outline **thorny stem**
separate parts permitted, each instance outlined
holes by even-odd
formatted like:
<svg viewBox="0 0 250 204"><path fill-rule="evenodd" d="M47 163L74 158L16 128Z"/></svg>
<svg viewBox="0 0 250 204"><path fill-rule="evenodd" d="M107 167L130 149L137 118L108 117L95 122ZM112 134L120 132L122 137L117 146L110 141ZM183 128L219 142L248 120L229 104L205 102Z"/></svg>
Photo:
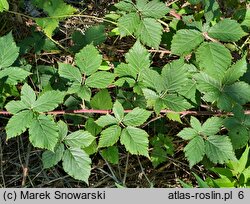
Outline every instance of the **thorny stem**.
<svg viewBox="0 0 250 204"><path fill-rule="evenodd" d="M69 110L53 111L45 112L42 114L54 115L58 115L73 114L81 114L85 113L100 114L113 114L113 111L109 110L105 110L87 109L81 109L77 110ZM162 114L171 113L175 113L179 114L183 116L188 115L207 115L224 116L233 115L233 113L231 112L210 111L194 111L190 110L186 111L182 111L178 112L166 109L167 110L161 110L160 113ZM12 115L10 112L6 111L0 111L0 115ZM250 110L246 110L245 109L244 114L249 115L250 115ZM124 110L124 113L128 113L132 111L133 110ZM152 110L151 112L153 112Z"/></svg>

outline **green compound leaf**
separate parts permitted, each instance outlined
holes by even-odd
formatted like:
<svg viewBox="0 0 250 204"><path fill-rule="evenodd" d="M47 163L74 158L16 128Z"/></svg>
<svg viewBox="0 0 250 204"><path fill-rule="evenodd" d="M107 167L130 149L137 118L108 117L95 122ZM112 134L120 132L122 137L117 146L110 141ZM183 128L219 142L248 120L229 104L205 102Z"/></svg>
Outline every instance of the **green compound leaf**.
<svg viewBox="0 0 250 204"><path fill-rule="evenodd" d="M88 154L83 150L79 148L70 148L66 150L65 151L62 159L63 163L62 163L64 171L74 178L85 182L88 184L88 179L90 175L91 167L91 159L90 159Z"/></svg>
<svg viewBox="0 0 250 204"><path fill-rule="evenodd" d="M65 95L64 92L56 91L52 90L54 91L48 91L43 94L44 95L39 96L37 100L34 102L33 106L33 110L39 112L45 112L53 110L61 103L62 103Z"/></svg>
<svg viewBox="0 0 250 204"><path fill-rule="evenodd" d="M9 10L9 5L7 0L0 0L0 12L3 12L5 10Z"/></svg>
<svg viewBox="0 0 250 204"><path fill-rule="evenodd" d="M199 132L200 130L201 132L202 128L200 121L196 118L192 116L191 117L190 124L193 129Z"/></svg>
<svg viewBox="0 0 250 204"><path fill-rule="evenodd" d="M185 155L187 158L189 162L190 168L191 168L196 164L202 160L205 154L205 146L203 138L199 136L196 136L186 145L184 149Z"/></svg>
<svg viewBox="0 0 250 204"><path fill-rule="evenodd" d="M129 12L134 11L136 11L135 6L134 8L132 0L124 0L126 1L121 1L115 4L114 6L120 10Z"/></svg>
<svg viewBox="0 0 250 204"><path fill-rule="evenodd" d="M205 135L207 136L212 135L214 135L220 131L221 127L223 124L223 119L218 117L212 117L208 119L207 119L205 123L202 126L201 132Z"/></svg>
<svg viewBox="0 0 250 204"><path fill-rule="evenodd" d="M21 101L10 101L5 107L9 113L10 112L11 114L15 114L21 111L22 110L30 108Z"/></svg>
<svg viewBox="0 0 250 204"><path fill-rule="evenodd" d="M250 101L250 85L244 82L240 81L229 86L225 86L224 90L223 91L225 94L235 102L241 105L243 105Z"/></svg>
<svg viewBox="0 0 250 204"><path fill-rule="evenodd" d="M234 42L240 40L243 36L247 35L246 34L242 29L239 23L238 23L234 20L228 19L224 19L222 20L209 29L208 34L210 37L218 39L224 42Z"/></svg>
<svg viewBox="0 0 250 204"><path fill-rule="evenodd" d="M70 5L65 3L63 0L50 0L44 1L36 0L32 0L32 3L38 7L42 9L47 12L49 16L54 17L63 18L63 16L67 16L72 14L76 12L77 10L77 9Z"/></svg>
<svg viewBox="0 0 250 204"><path fill-rule="evenodd" d="M147 69L142 72L143 82L146 87L156 90L159 93L165 89L166 88L164 84L164 80L163 78L157 71L149 69Z"/></svg>
<svg viewBox="0 0 250 204"><path fill-rule="evenodd" d="M104 147L106 147L114 145L118 141L121 134L121 127L118 126L118 125L114 125L110 127L109 127L101 132L101 134L98 146L99 148Z"/></svg>
<svg viewBox="0 0 250 204"><path fill-rule="evenodd" d="M36 21L37 25L41 27L44 33L50 38L52 38L52 36L55 30L59 25L59 21L57 19L45 18L38 18L34 21Z"/></svg>
<svg viewBox="0 0 250 204"><path fill-rule="evenodd" d="M83 74L90 75L94 73L98 70L101 65L102 61L102 57L99 53L99 51L95 48L93 44L91 44L86 46L76 54L75 59L76 64L80 69Z"/></svg>
<svg viewBox="0 0 250 204"><path fill-rule="evenodd" d="M30 127L30 126L33 121L33 112L29 110L24 110L14 115L10 118L6 127L7 139L9 139L17 136L21 134L26 131L26 129Z"/></svg>
<svg viewBox="0 0 250 204"><path fill-rule="evenodd" d="M61 141L67 136L68 132L68 127L66 123L61 120L57 122L59 133L59 141Z"/></svg>
<svg viewBox="0 0 250 204"><path fill-rule="evenodd" d="M140 19L139 14L131 12L133 13L126 14L120 18L119 17L118 23L118 27L120 34L121 37L132 35L137 29L140 23Z"/></svg>
<svg viewBox="0 0 250 204"><path fill-rule="evenodd" d="M231 59L232 59L230 51L225 47L222 45L218 43L210 42L205 42L198 48L196 54L196 58L199 64L200 69L204 69L204 73L205 72L209 75L217 79L222 79L227 69L231 63Z"/></svg>
<svg viewBox="0 0 250 204"><path fill-rule="evenodd" d="M0 70L0 79L1 79L6 82L5 83L13 85L16 85L19 81L23 81L28 76L32 73L29 72L24 70L24 69L16 67L9 67L7 68L3 69L5 70Z"/></svg>
<svg viewBox="0 0 250 204"><path fill-rule="evenodd" d="M12 36L12 34L11 32L6 35L2 37L0 37L0 48L1 46L0 53L0 70L7 67L11 66L17 58L19 54L19 48L17 47L15 42Z"/></svg>
<svg viewBox="0 0 250 204"><path fill-rule="evenodd" d="M250 140L250 133L249 129L239 124L239 125L233 127L235 128L231 129L230 129L228 134L230 138L234 149L238 149L242 148L247 145L249 140Z"/></svg>
<svg viewBox="0 0 250 204"><path fill-rule="evenodd" d="M50 168L54 166L62 159L64 151L65 151L64 145L62 144L60 144L55 147L54 152L53 151L45 150L47 151L43 152L42 157L43 166L45 169Z"/></svg>
<svg viewBox="0 0 250 204"><path fill-rule="evenodd" d="M158 19L164 17L170 10L164 3L159 1L160 0L153 0L146 3L146 1L142 4L137 5L137 9L141 12L142 15L146 17L150 17Z"/></svg>
<svg viewBox="0 0 250 204"><path fill-rule="evenodd" d="M120 102L118 100L114 103L113 107L113 111L115 116L118 120L120 122L123 120L124 116L124 109Z"/></svg>
<svg viewBox="0 0 250 204"><path fill-rule="evenodd" d="M58 63L59 67L58 71L60 76L69 80L76 83L81 84L82 80L82 75L79 70L79 69L69 64L62 63Z"/></svg>
<svg viewBox="0 0 250 204"><path fill-rule="evenodd" d="M90 102L91 107L94 109L104 110L108 110L112 109L113 104L112 103L112 99L110 95L110 94L107 89L104 89L100 91L93 97L92 98Z"/></svg>
<svg viewBox="0 0 250 204"><path fill-rule="evenodd" d="M100 71L93 74L89 77L87 78L85 82L86 86L93 88L106 88L110 85L111 85L115 78L115 75L112 73L104 71Z"/></svg>
<svg viewBox="0 0 250 204"><path fill-rule="evenodd" d="M99 117L95 122L96 122L96 124L102 127L108 126L110 125L114 125L119 123L119 120L116 118L108 114L107 115Z"/></svg>
<svg viewBox="0 0 250 204"><path fill-rule="evenodd" d="M79 130L72 133L65 137L63 141L64 141L65 144L71 147L82 148L88 147L95 139L95 138L92 134L87 131L81 130Z"/></svg>
<svg viewBox="0 0 250 204"><path fill-rule="evenodd" d="M58 141L59 136L58 131L58 127L56 123L48 116L44 115L39 115L38 117L33 119L29 129L29 137L30 141L34 147L42 148L47 149L53 151Z"/></svg>
<svg viewBox="0 0 250 204"><path fill-rule="evenodd" d="M171 50L172 54L180 55L189 53L194 49L200 44L202 43L204 39L202 33L196 30L186 29L180 29L182 30L178 30L176 34L174 36L171 45Z"/></svg>
<svg viewBox="0 0 250 204"><path fill-rule="evenodd" d="M175 94L170 95L170 94L168 95L162 99L164 104L171 110L179 112L177 111L183 111L188 109L192 107L190 103L188 103L186 99L180 96L174 95Z"/></svg>
<svg viewBox="0 0 250 204"><path fill-rule="evenodd" d="M35 103L36 97L36 95L32 88L27 84L27 83L23 85L21 92L21 102L25 104L27 107L32 108L34 103Z"/></svg>
<svg viewBox="0 0 250 204"><path fill-rule="evenodd" d="M161 75L162 75L164 82L165 88L166 88L168 92L177 92L181 90L185 85L188 79L187 73L188 69L187 68L187 64L184 63L183 60L176 60L169 64L167 64L163 67Z"/></svg>
<svg viewBox="0 0 250 204"><path fill-rule="evenodd" d="M149 158L148 147L149 144L148 135L144 130L138 128L132 127L128 127L122 130L121 139L120 137L121 144L125 145L126 150L132 154L141 155L145 156Z"/></svg>
<svg viewBox="0 0 250 204"><path fill-rule="evenodd" d="M150 61L149 56L150 56L146 48L144 46L143 47L139 41L136 41L136 42L126 55L125 54L126 61L130 66L129 68L133 70L132 73L136 73L135 76L139 72L144 69L146 69L150 67Z"/></svg>
<svg viewBox="0 0 250 204"><path fill-rule="evenodd" d="M221 136L215 135L213 136L209 136L208 138L205 142L205 151L207 156L213 163L217 163L222 164L231 160L235 159L235 157L231 141L230 141L229 137L225 136Z"/></svg>
<svg viewBox="0 0 250 204"><path fill-rule="evenodd" d="M160 23L156 20L152 18L144 18L140 23L135 34L138 39L144 44L148 46L153 47L157 50L161 41L161 37L163 32L163 29Z"/></svg>
<svg viewBox="0 0 250 204"><path fill-rule="evenodd" d="M178 136L185 140L190 140L198 136L198 133L195 129L191 128L185 128L176 135Z"/></svg>
<svg viewBox="0 0 250 204"><path fill-rule="evenodd" d="M247 63L245 57L243 57L243 58L239 60L228 69L225 74L222 80L222 83L225 84L229 84L229 85L233 83L237 80L242 76L244 75L244 74L247 70Z"/></svg>
<svg viewBox="0 0 250 204"><path fill-rule="evenodd" d="M221 93L220 88L221 90L221 83L217 80L213 78L207 74L203 72L198 73L200 74L195 74L194 77L197 81L197 87L200 92L204 94L203 98L207 101L209 102L213 102L217 100L220 97Z"/></svg>
<svg viewBox="0 0 250 204"><path fill-rule="evenodd" d="M117 147L116 146L112 146L110 147L109 147L105 149L104 148L101 152L102 157L108 161L113 164L118 164L119 160L119 152Z"/></svg>
<svg viewBox="0 0 250 204"><path fill-rule="evenodd" d="M125 116L123 120L123 123L128 126L139 126L143 124L148 119L151 114L152 113L144 109L142 109L137 107L137 108L134 109Z"/></svg>

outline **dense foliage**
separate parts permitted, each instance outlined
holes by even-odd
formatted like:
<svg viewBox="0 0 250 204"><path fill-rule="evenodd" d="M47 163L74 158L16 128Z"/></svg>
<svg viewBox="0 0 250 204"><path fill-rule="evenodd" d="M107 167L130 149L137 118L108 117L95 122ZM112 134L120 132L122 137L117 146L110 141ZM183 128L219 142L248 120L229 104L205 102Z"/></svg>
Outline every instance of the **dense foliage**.
<svg viewBox="0 0 250 204"><path fill-rule="evenodd" d="M16 42L11 31L0 36L0 102L1 114L11 115L5 126L7 140L25 134L29 134L29 141L34 147L44 149L42 157L44 168L49 168L61 161L65 172L76 179L87 182L91 171L91 155L98 152L110 163L117 164L119 159L119 149L124 147L130 154L144 156L151 160L154 168L167 161L167 155L171 156L175 150L173 140L182 138L184 147L183 151L191 169L194 165L202 163L211 171L215 172L221 178L215 179L208 178L207 185L218 187L250 187L250 168L249 163L250 116L248 110L250 99L250 67L249 63L250 27L250 16L249 1L224 1L224 10L220 9L223 3L215 0L190 0L181 5L167 1L151 0L123 0L116 3L112 11L103 18L80 14L77 8L61 0L31 0L34 7L44 12L39 16L33 17L29 14L22 14L24 18L28 17L36 23L30 30L30 35ZM84 35L78 31L73 32L71 38L74 44L70 47L64 47L55 38L59 31L60 23L71 16L94 19L101 23L86 30ZM107 38L114 39L118 37L134 43L121 60L112 62L105 59L100 50L102 44ZM43 64L29 64L24 55L31 53L36 54L46 51L68 52L74 58L71 63L58 62L53 65ZM151 129L151 123L166 116L164 120L167 124L172 120L182 123L181 118L190 113L198 116L191 116L188 124L173 137L164 131ZM0 0L0 12L21 15L11 11L7 0ZM156 59L152 53L161 53L162 55ZM75 124L74 128L68 128L68 122ZM210 117L199 117L204 113Z"/></svg>

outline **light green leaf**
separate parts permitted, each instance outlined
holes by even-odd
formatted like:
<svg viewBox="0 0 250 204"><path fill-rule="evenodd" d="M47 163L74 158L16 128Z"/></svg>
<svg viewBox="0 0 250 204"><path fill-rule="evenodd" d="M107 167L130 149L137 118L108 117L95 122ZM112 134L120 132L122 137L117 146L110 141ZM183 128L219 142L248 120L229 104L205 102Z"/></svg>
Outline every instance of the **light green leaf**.
<svg viewBox="0 0 250 204"><path fill-rule="evenodd" d="M35 147L47 149L53 151L58 141L59 136L58 131L58 127L56 123L48 116L44 115L39 115L38 117L33 119L29 129L29 139L33 146Z"/></svg>
<svg viewBox="0 0 250 204"><path fill-rule="evenodd" d="M248 26L246 27L250 28L250 10L249 7L246 11L244 21L240 24L243 26Z"/></svg>
<svg viewBox="0 0 250 204"><path fill-rule="evenodd" d="M110 85L111 85L115 78L115 75L113 73L102 71L100 71L93 74L85 80L85 85L92 88L106 88Z"/></svg>
<svg viewBox="0 0 250 204"><path fill-rule="evenodd" d="M90 75L94 73L98 70L101 65L102 61L102 57L99 53L99 51L92 45L94 44L90 44L86 46L76 54L75 59L76 64L80 69L83 74Z"/></svg>
<svg viewBox="0 0 250 204"><path fill-rule="evenodd" d="M158 49L159 45L161 41L161 37L163 32L163 29L160 23L156 20L152 18L144 18L140 23L135 34L138 39L144 44L150 47L155 47L153 48Z"/></svg>
<svg viewBox="0 0 250 204"><path fill-rule="evenodd" d="M247 145L244 152L242 154L239 160L239 165L237 169L238 172L241 173L246 169L247 164L249 157L249 149L248 145Z"/></svg>
<svg viewBox="0 0 250 204"><path fill-rule="evenodd" d="M86 122L85 123L85 129L89 132L94 136L96 136L102 131L102 127L98 126L95 122L93 118L88 118Z"/></svg>
<svg viewBox="0 0 250 204"><path fill-rule="evenodd" d="M196 56L196 60L198 61L200 69L204 69L204 73L205 72L209 75L217 79L222 79L227 69L231 63L231 59L232 59L230 51L225 47L222 45L218 43L212 42L205 42L197 49Z"/></svg>
<svg viewBox="0 0 250 204"><path fill-rule="evenodd" d="M149 56L150 56L146 48L144 46L143 47L139 41L136 41L136 42L126 55L125 54L126 62L130 65L130 69L132 69L132 72L138 74L138 72L139 72L145 69L149 68L150 64Z"/></svg>
<svg viewBox="0 0 250 204"><path fill-rule="evenodd" d="M0 0L0 12L3 12L5 10L9 10L9 5L7 0Z"/></svg>
<svg viewBox="0 0 250 204"><path fill-rule="evenodd" d="M239 104L242 105L243 105L250 101L250 85L242 81L239 81L229 86L225 86L225 88L223 90L224 93L234 101Z"/></svg>
<svg viewBox="0 0 250 204"><path fill-rule="evenodd" d="M65 3L63 0L54 0L44 1L36 0L32 0L35 4L38 7L42 9L48 13L48 15L53 17L62 18L62 16L67 16L71 15L77 11L77 9L70 5Z"/></svg>
<svg viewBox="0 0 250 204"><path fill-rule="evenodd" d="M223 85L224 84L228 84L229 85L233 83L237 80L242 76L244 75L244 74L247 70L247 63L245 57L243 57L243 58L239 60L228 69L225 74L222 80Z"/></svg>
<svg viewBox="0 0 250 204"><path fill-rule="evenodd" d="M152 113L144 109L142 109L138 107L134 109L126 115L125 116L123 120L123 123L128 126L139 126L143 124L148 119L151 114Z"/></svg>
<svg viewBox="0 0 250 204"><path fill-rule="evenodd" d="M178 30L176 34L174 36L171 45L171 50L172 54L180 55L189 53L194 49L200 44L202 43L204 39L202 33L196 30L188 29L180 29L182 30Z"/></svg>
<svg viewBox="0 0 250 204"><path fill-rule="evenodd" d="M21 101L11 101L4 107L8 110L7 111L13 114L15 114L21 111L22 110L30 108Z"/></svg>
<svg viewBox="0 0 250 204"><path fill-rule="evenodd" d="M19 54L19 48L17 47L15 42L12 36L12 34L11 32L6 35L2 37L0 37L0 70L7 67L11 66L17 58Z"/></svg>
<svg viewBox="0 0 250 204"><path fill-rule="evenodd" d="M117 147L116 146L113 146L109 147L105 149L104 148L101 152L102 157L108 161L109 162L113 164L118 164L119 160L119 152Z"/></svg>
<svg viewBox="0 0 250 204"><path fill-rule="evenodd" d="M121 144L125 145L126 150L132 154L143 155L149 158L148 149L149 142L148 139L148 134L144 130L137 128L128 126L127 128L123 129L120 140L121 142Z"/></svg>
<svg viewBox="0 0 250 204"><path fill-rule="evenodd" d="M90 104L93 109L108 110L112 109L113 104L112 103L112 99L110 95L110 94L107 89L104 89L100 91L91 99Z"/></svg>
<svg viewBox="0 0 250 204"><path fill-rule="evenodd" d="M98 146L99 148L104 147L113 146L118 141L121 134L121 127L117 126L119 125L114 125L110 127L109 127L101 132L101 134Z"/></svg>
<svg viewBox="0 0 250 204"><path fill-rule="evenodd" d="M19 81L23 81L23 80L32 73L29 72L24 70L24 69L16 67L8 67L10 68L6 68L2 70L0 70L0 79L3 79L7 84L16 85Z"/></svg>
<svg viewBox="0 0 250 204"><path fill-rule="evenodd" d="M62 159L63 163L62 163L64 171L71 176L76 179L79 180L86 182L88 185L88 179L90 175L91 167L91 159L90 159L88 154L83 150L79 148L70 148L65 151Z"/></svg>
<svg viewBox="0 0 250 204"><path fill-rule="evenodd" d="M181 86L179 90L178 89L178 93L186 98L191 100L193 103L197 104L197 100L196 91L197 93L196 81L193 79L187 79L185 83L185 85Z"/></svg>
<svg viewBox="0 0 250 204"><path fill-rule="evenodd" d="M190 123L191 127L198 132L202 130L202 128L201 124L199 120L193 116L191 116Z"/></svg>
<svg viewBox="0 0 250 204"><path fill-rule="evenodd" d="M32 122L33 118L33 112L28 110L24 110L12 116L9 120L6 126L7 139L9 139L17 136L21 134L26 131L27 128L29 128Z"/></svg>
<svg viewBox="0 0 250 204"><path fill-rule="evenodd" d="M124 1L120 1L114 5L114 6L120 10L126 11L128 12L135 11L135 6L134 8L132 0L128 0Z"/></svg>
<svg viewBox="0 0 250 204"><path fill-rule="evenodd" d="M120 122L123 120L124 116L124 109L121 103L117 100L116 101L113 106L113 111L115 116L118 120Z"/></svg>
<svg viewBox="0 0 250 204"><path fill-rule="evenodd" d="M146 17L150 17L154 18L159 19L165 16L170 10L163 2L159 2L159 0L153 0L151 1L150 1L146 4L139 4L137 7L139 11L140 11L142 15Z"/></svg>
<svg viewBox="0 0 250 204"><path fill-rule="evenodd" d="M181 123L182 123L180 116L180 114L178 113L172 112L170 112L166 114L167 118L170 120L175 121Z"/></svg>
<svg viewBox="0 0 250 204"><path fill-rule="evenodd" d="M234 160L235 158L235 157L232 145L230 139L226 136L220 136L217 135L213 136L209 136L208 138L205 142L205 151L207 156L213 163L217 163L222 164L228 161L229 160Z"/></svg>
<svg viewBox="0 0 250 204"><path fill-rule="evenodd" d="M76 86L76 91L75 93L83 100L90 101L91 96L91 92L90 88L84 85L79 85L77 89L77 84Z"/></svg>
<svg viewBox="0 0 250 204"><path fill-rule="evenodd" d="M141 69L143 69L140 64L135 64L137 63L136 60L141 59L139 58L137 59L133 59L136 61L129 64L121 63L116 67L114 71L115 71L115 74L121 78L119 79L124 79L129 82L129 80L130 80L134 82L135 82L136 77L139 71L138 68ZM133 55L130 56L134 57ZM133 60L132 57L131 59ZM148 65L149 67L149 62Z"/></svg>
<svg viewBox="0 0 250 204"><path fill-rule="evenodd" d="M185 140L190 140L194 138L194 137L198 137L199 136L197 131L195 129L189 128L185 128L176 135L178 136Z"/></svg>
<svg viewBox="0 0 250 204"><path fill-rule="evenodd" d="M67 136L68 132L68 127L66 123L61 120L57 122L59 133L59 141L61 141Z"/></svg>
<svg viewBox="0 0 250 204"><path fill-rule="evenodd" d="M43 166L45 169L50 168L54 166L62 159L64 151L65 151L64 146L62 143L58 145L55 148L54 153L53 151L45 150L47 151L43 152L42 157Z"/></svg>
<svg viewBox="0 0 250 204"><path fill-rule="evenodd" d="M187 68L187 64L184 64L183 60L176 60L169 64L167 64L163 67L161 75L162 75L165 86L168 92L177 92L182 89L183 85L184 86L188 79L187 72L188 72Z"/></svg>
<svg viewBox="0 0 250 204"><path fill-rule="evenodd" d="M32 108L33 105L36 99L36 95L32 88L26 83L25 83L22 88L21 91L21 100L27 107Z"/></svg>
<svg viewBox="0 0 250 204"><path fill-rule="evenodd" d="M237 23L237 21L230 19L224 19L220 21L219 22L209 29L208 34L210 37L218 39L224 42L234 42L240 40L243 36L247 35L246 34L242 29L239 23Z"/></svg>
<svg viewBox="0 0 250 204"><path fill-rule="evenodd" d="M177 111L177 112L179 111L183 111L188 109L192 107L190 103L188 103L186 99L180 96L174 95L168 95L162 99L164 103L170 110Z"/></svg>
<svg viewBox="0 0 250 204"><path fill-rule="evenodd" d="M214 135L220 131L221 127L223 124L223 119L218 117L210 117L212 118L208 118L202 126L201 132L205 135L207 136L212 135Z"/></svg>
<svg viewBox="0 0 250 204"><path fill-rule="evenodd" d="M128 35L132 35L137 29L140 23L140 18L138 14L133 12L131 13L125 14L125 15L120 18L119 17L118 23L118 27L120 34L121 37L128 36Z"/></svg>
<svg viewBox="0 0 250 204"><path fill-rule="evenodd" d="M149 69L147 69L142 72L143 82L146 87L156 90L159 93L165 89L164 80L163 78L157 71Z"/></svg>
<svg viewBox="0 0 250 204"><path fill-rule="evenodd" d="M42 95L38 97L37 101L34 102L33 106L33 110L39 112L44 112L54 110L59 104L63 102L64 96L64 92L56 91L52 90L54 91L48 91L46 92Z"/></svg>
<svg viewBox="0 0 250 204"><path fill-rule="evenodd" d="M95 121L97 125L102 126L100 127L104 127L110 125L114 125L119 123L118 119L108 114L100 117Z"/></svg>
<svg viewBox="0 0 250 204"><path fill-rule="evenodd" d="M59 20L51 18L36 18L35 20L38 26L40 26L45 34L49 37L52 38L53 33L55 30L59 25Z"/></svg>
<svg viewBox="0 0 250 204"><path fill-rule="evenodd" d="M160 96L155 92L149 89L143 88L145 89L142 89L144 96L147 101L147 107L151 107L155 105L156 100L159 99Z"/></svg>
<svg viewBox="0 0 250 204"><path fill-rule="evenodd" d="M60 76L64 78L68 79L73 82L75 82L79 84L81 84L82 80L82 75L79 70L79 69L69 64L62 63L58 63L59 67L58 71Z"/></svg>
<svg viewBox="0 0 250 204"><path fill-rule="evenodd" d="M197 81L197 87L200 92L204 94L204 99L208 102L212 102L217 101L221 94L220 89L221 89L221 85L220 82L211 77L205 73L203 72L198 73L200 74L195 74L194 77Z"/></svg>
<svg viewBox="0 0 250 204"><path fill-rule="evenodd" d="M202 160L205 154L205 146L203 138L199 136L196 136L186 145L184 149L185 155L187 158L188 159L190 168L191 168L196 164Z"/></svg>
<svg viewBox="0 0 250 204"><path fill-rule="evenodd" d="M64 141L65 144L71 147L82 148L89 146L95 139L95 138L92 134L87 131L81 130L79 130L72 133L65 137L63 141Z"/></svg>

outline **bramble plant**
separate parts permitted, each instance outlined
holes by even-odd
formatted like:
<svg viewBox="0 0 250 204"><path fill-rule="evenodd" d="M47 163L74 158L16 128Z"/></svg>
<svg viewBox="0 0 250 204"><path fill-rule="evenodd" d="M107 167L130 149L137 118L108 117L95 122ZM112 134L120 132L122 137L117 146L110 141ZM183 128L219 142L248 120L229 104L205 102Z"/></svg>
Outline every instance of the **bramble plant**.
<svg viewBox="0 0 250 204"><path fill-rule="evenodd" d="M209 182L209 186L222 187L224 181L226 186L243 187L249 186L248 145L250 137L250 118L248 109L250 100L249 55L250 32L250 19L249 0L239 4L233 16L225 15L221 10L218 1L196 0L188 0L184 8L173 2L154 0L122 0L115 4L115 9L103 18L84 15L76 8L60 0L31 0L32 4L43 11L42 17L32 17L22 13L23 17L33 19L40 31L31 30L30 36L18 42L13 38L13 32L6 33L0 37L0 113L10 116L5 128L7 141L23 134L28 134L30 143L36 148L44 149L42 156L44 168L50 168L62 161L62 166L65 172L74 178L88 183L88 179L91 173L91 155L99 152L105 160L116 165L119 160L119 147L124 148L129 154L144 156L151 160L155 168L168 160L175 151L174 140L181 138L184 146L183 150L190 167L209 160L214 166L211 171L218 173L221 178ZM104 22L87 29L84 35L76 31L71 36L74 44L68 48L60 44L55 37L61 22L71 16L95 20ZM113 67L109 66L110 62L103 57L99 46L107 39L115 36L132 39L133 45L124 55L124 59L114 63ZM55 50L59 53L66 52L73 56L72 63L59 62L53 65L26 63L24 55L28 53L38 54L45 50ZM167 132L150 129L150 123L162 118L165 123L176 120L183 129L171 136ZM11 11L7 0L0 0L0 12L14 14L19 14ZM191 116L187 127L180 118L190 114L196 114ZM152 53L161 53L161 57L156 60ZM245 150L242 155L235 154L235 150ZM68 121L73 121L75 128L69 128ZM217 164L229 166L227 169L219 168ZM84 114L80 119L75 114ZM234 175L239 180L233 181ZM207 115L206 119L199 115ZM198 9L194 14L193 9ZM169 58L164 56L170 54Z"/></svg>

